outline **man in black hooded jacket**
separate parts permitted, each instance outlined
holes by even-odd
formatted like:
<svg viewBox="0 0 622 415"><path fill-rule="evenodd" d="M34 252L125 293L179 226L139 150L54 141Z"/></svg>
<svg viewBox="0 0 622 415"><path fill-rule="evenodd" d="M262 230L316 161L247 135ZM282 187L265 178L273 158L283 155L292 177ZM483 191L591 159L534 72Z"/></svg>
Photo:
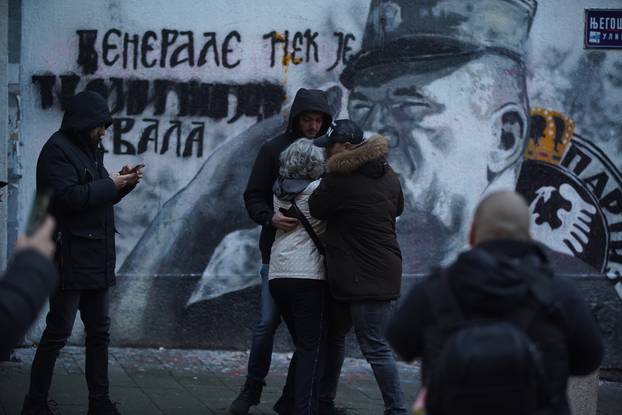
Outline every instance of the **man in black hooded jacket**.
<svg viewBox="0 0 622 415"><path fill-rule="evenodd" d="M531 240L529 233L529 209L523 198L514 192L496 192L484 199L477 208L470 232L470 241L473 249L462 254L446 271L449 288L466 319L508 319L530 302L532 287L527 279L525 269L539 269L530 264L536 263L548 270L548 260L542 247ZM554 313L546 307L539 307L525 332L542 354L544 378L547 385L550 402L545 408L540 408L537 414L564 415L570 414L566 393L568 375L584 376L597 369L603 357L603 344L600 332L585 302L569 281L553 276L550 283ZM439 348L429 347L436 342L434 336L439 327L433 310L449 302L448 298L429 298L426 286L440 275L434 272L429 278L414 286L389 324L387 336L395 351L408 362L420 357L423 361L423 385L427 386L440 352ZM490 257L502 260L505 268L494 266L495 262L481 260ZM463 408L464 413L470 413L468 408Z"/></svg>
<svg viewBox="0 0 622 415"><path fill-rule="evenodd" d="M245 206L251 219L262 226L259 244L262 257L261 277L262 281L260 305L260 315L254 331L248 366L247 379L239 395L230 406L229 411L234 414L247 414L250 406L259 404L264 381L270 366L274 333L280 321L279 313L269 292L268 279L268 267L271 249L277 228L287 231L294 229L299 222L295 219L285 216L280 212L274 212L272 187L278 176L280 166L279 157L282 151L299 138L314 138L326 132L332 120L331 113L326 95L323 91L301 88L297 92L291 107L287 128L285 132L265 142L261 147L253 166L244 195Z"/></svg>
<svg viewBox="0 0 622 415"><path fill-rule="evenodd" d="M101 141L112 121L106 100L100 95L91 91L84 91L72 97L65 111L60 130L53 134L42 148L37 165L37 192L52 192L50 211L57 223L55 238L57 242L55 260L60 276L60 288L50 299L50 309L46 319L46 325L32 365L29 391L25 399L22 414L42 414L51 413L47 403L55 362L71 333L78 309L85 327L86 359L85 373L89 391L89 414L119 414L109 397L108 370L109 316L109 299L108 288L115 284L115 231L113 206L134 188L142 176L141 172L125 165L119 173L109 174L103 164L103 149Z"/></svg>

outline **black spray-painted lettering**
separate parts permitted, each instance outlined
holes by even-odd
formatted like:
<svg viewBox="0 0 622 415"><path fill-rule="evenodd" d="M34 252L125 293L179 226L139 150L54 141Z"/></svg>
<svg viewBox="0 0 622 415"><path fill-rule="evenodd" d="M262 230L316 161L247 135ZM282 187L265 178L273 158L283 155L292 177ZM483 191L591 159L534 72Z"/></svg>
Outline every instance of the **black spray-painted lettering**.
<svg viewBox="0 0 622 415"><path fill-rule="evenodd" d="M234 63L229 63L228 57L229 53L235 51L228 46L230 42L234 37L238 43L241 42L241 36L237 31L233 31L227 35L223 43L222 50L222 58L223 66L230 69L234 68L240 64L241 60L239 59Z"/></svg>
<svg viewBox="0 0 622 415"><path fill-rule="evenodd" d="M352 49L349 45L349 42L357 39L352 33L334 32L334 36L337 37L338 42L338 46L336 54L336 59L332 66L327 69L328 72L336 68L339 63L347 64L349 61L348 53L352 51Z"/></svg>
<svg viewBox="0 0 622 415"><path fill-rule="evenodd" d="M123 67L127 69L128 65L129 58L128 56L131 49L132 57L131 61L132 63L131 67L137 68L138 56L138 49L139 39L138 35L133 35L131 36L127 33L125 33L123 39ZM130 44L132 46L130 49Z"/></svg>
<svg viewBox="0 0 622 415"><path fill-rule="evenodd" d="M102 53L102 57L104 65L108 66L112 66L117 62L120 57L118 53L111 59L109 57L109 52L117 49L116 44L110 42L110 38L112 35L116 36L120 38L121 36L121 31L116 29L112 29L107 31L103 38ZM83 66L83 73L87 74L86 73Z"/></svg>
<svg viewBox="0 0 622 415"><path fill-rule="evenodd" d="M100 49L102 65L109 67L118 67L125 69L153 68L200 67L207 65L220 66L229 69L237 68L242 62L240 51L243 38L238 30L232 30L221 38L214 32L204 32L202 36L195 36L195 32L165 28L158 31L148 30L143 33L128 33L116 28L109 28L98 41L98 30L77 30L79 38L78 64L82 69L83 74L93 74L98 70ZM274 67L278 59L285 65L292 63L298 65L304 62L319 62L318 32L307 29L303 31L290 32L288 29L283 32L272 31L263 35L263 39L270 39L271 48L270 59L270 67ZM353 33L334 32L336 44L336 60L328 70L333 70L340 63L347 64L351 50L350 42L356 39Z"/></svg>
<svg viewBox="0 0 622 415"><path fill-rule="evenodd" d="M66 108L71 98L75 95L78 84L80 80L80 77L74 74L70 74L66 75L60 75L61 84L60 97L61 107Z"/></svg>
<svg viewBox="0 0 622 415"><path fill-rule="evenodd" d="M205 83L195 80L185 82L163 79L153 81L133 78L132 79L113 78L105 79L101 78L87 79L85 88L95 91L108 98L113 115L126 110L127 115L141 115L150 110L153 116L163 115L166 111L170 92L174 93L177 99L177 117L200 116L218 120L228 117L231 95L236 97L235 113L228 122L233 123L243 116L255 117L260 120L279 113L285 100L285 91L280 84L263 82L238 85ZM48 109L54 106L54 90L57 79L61 80L59 99L60 107L64 110L70 98L76 93L81 77L75 74L57 76L46 74L32 76L32 82L40 88L41 109Z"/></svg>
<svg viewBox="0 0 622 415"><path fill-rule="evenodd" d="M146 68L151 68L157 65L157 58L152 58L149 60L148 54L155 49L152 42L157 40L157 36L155 32L151 31L146 31L142 38L141 45L141 64Z"/></svg>
<svg viewBox="0 0 622 415"><path fill-rule="evenodd" d="M54 100L53 92L54 86L56 82L56 76L51 74L47 74L45 75L33 75L32 80L33 84L39 86L41 105L42 108L45 109L52 107Z"/></svg>
<svg viewBox="0 0 622 415"><path fill-rule="evenodd" d="M303 32L297 31L293 36L290 43L290 33L287 29L282 33L276 31L272 31L263 35L263 39L270 39L271 50L270 63L270 67L274 67L276 63L278 46L282 44L282 52L280 59L283 64L293 63L297 65L305 61L309 62L312 58L315 62L319 62L318 47L316 40L319 34L318 32L313 32L309 29ZM304 57L296 56L297 53L303 51L303 45L307 46ZM290 54L290 45L292 51Z"/></svg>
<svg viewBox="0 0 622 415"><path fill-rule="evenodd" d="M203 157L205 136L205 122L199 121L192 121L186 124L178 120L171 120L160 141L160 125L164 122L153 118L146 118L141 120L126 117L122 118L114 118L112 128L113 154L126 155L133 155L142 154L152 149L155 154L166 154L170 147L171 138L175 141L175 152L177 157L187 158L194 155L198 158ZM135 129L141 131L140 135L134 134ZM138 137L137 143L133 143L133 137ZM137 121L141 122L145 125L137 125ZM184 139L184 132L189 129Z"/></svg>
<svg viewBox="0 0 622 415"><path fill-rule="evenodd" d="M215 31L203 33L203 38L200 44L196 44L194 32L163 28L159 33L149 30L141 34L123 32L116 28L111 28L102 35L101 45L97 44L98 30L81 30L77 31L79 38L78 64L82 69L83 74L92 74L97 71L99 62L97 46L101 46L102 64L109 67L119 66L125 69L152 68L158 66L162 68L174 68L182 65L190 67L208 65L211 61L216 66L222 66L229 69L237 67L241 62L241 57L233 58L238 45L243 41L239 31L234 30L225 35L224 39L220 45Z"/></svg>
<svg viewBox="0 0 622 415"><path fill-rule="evenodd" d="M77 32L79 39L78 65L82 67L84 74L92 74L96 72L98 65L98 56L95 47L97 36L97 30L78 30Z"/></svg>

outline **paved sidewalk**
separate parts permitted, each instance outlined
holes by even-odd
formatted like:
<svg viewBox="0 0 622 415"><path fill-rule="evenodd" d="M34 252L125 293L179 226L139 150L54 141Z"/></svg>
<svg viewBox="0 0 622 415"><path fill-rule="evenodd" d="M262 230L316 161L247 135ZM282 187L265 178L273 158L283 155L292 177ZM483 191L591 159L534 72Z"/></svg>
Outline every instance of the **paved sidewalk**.
<svg viewBox="0 0 622 415"><path fill-rule="evenodd" d="M198 350L132 349L110 348L110 369L111 399L120 403L119 409L123 415L162 414L170 415L215 414L226 414L228 405L236 397L245 375L248 353ZM84 349L79 347L65 347L56 366L50 398L59 403L56 412L62 414L86 414L88 394L84 377ZM352 414L383 414L383 404L369 365L362 359L346 359L339 388L338 403L352 409ZM0 362L0 414L5 415L19 414L23 397L28 387L29 372L35 349L17 349L16 356L23 361L19 363ZM278 397L285 380L290 354L275 353L260 406L253 408L252 414L275 414L270 408ZM399 363L402 384L408 399L411 402L418 387L419 367Z"/></svg>
<svg viewBox="0 0 622 415"><path fill-rule="evenodd" d="M111 397L120 404L119 409L123 415L159 415L226 414L228 406L237 394L245 376L248 353L198 350L132 349L110 348L110 369ZM57 364L50 397L58 403L56 414L86 414L87 391L84 376L84 349L80 347L65 347ZM338 404L350 408L351 414L383 414L382 401L368 364L362 359L346 359L339 388ZM18 349L16 355L22 362L0 362L0 415L10 415L19 414L23 397L27 389L30 366L36 349ZM263 396L262 404L252 410L252 414L274 414L271 407L278 397L286 377L289 355L276 352ZM622 383L600 382L598 409L598 415L618 415L622 413ZM419 366L399 363L401 380L408 402L412 402L418 386Z"/></svg>

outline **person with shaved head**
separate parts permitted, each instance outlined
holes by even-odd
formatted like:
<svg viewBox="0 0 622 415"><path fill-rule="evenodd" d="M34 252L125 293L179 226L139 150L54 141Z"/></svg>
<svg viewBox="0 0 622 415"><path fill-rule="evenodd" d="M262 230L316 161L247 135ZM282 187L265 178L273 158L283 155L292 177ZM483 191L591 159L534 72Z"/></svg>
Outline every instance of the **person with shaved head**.
<svg viewBox="0 0 622 415"><path fill-rule="evenodd" d="M529 228L529 210L526 202L518 193L503 191L490 194L479 203L472 220L469 238L471 249L458 256L457 260L446 268L437 270L412 288L389 323L387 336L394 350L406 361L422 358L422 387L427 388L436 385L444 346L451 341L451 326L465 322L447 322L438 311L457 306L463 319L471 324L493 321L505 321L522 330L535 349L534 356L538 356L546 393L540 392L534 411L519 412L525 414L571 414L565 392L569 375L584 376L597 369L603 357L603 344L600 332L585 302L570 281L555 276L548 262L545 248L531 239ZM483 360L495 359L493 351L508 346L504 344L490 344L477 351L463 350L457 353L490 351L490 358L484 355ZM427 414L449 413L430 404L431 394L428 389ZM490 377L508 378L508 373L492 373ZM494 401L498 396L484 395L484 400ZM434 291L435 285L444 287L444 291ZM468 407L463 407L461 413L471 413Z"/></svg>
<svg viewBox="0 0 622 415"><path fill-rule="evenodd" d="M496 192L483 199L476 210L473 220L470 232L470 244L474 246L485 241L505 239L525 241L530 241L529 226L529 211L528 206L524 198L516 193L507 191L505 192Z"/></svg>

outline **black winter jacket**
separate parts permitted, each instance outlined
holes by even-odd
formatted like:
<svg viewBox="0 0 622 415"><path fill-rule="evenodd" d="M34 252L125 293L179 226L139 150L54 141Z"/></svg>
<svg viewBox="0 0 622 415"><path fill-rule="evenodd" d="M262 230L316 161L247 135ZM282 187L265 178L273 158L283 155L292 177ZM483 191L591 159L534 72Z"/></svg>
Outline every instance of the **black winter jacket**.
<svg viewBox="0 0 622 415"><path fill-rule="evenodd" d="M0 356L6 355L19 341L36 318L46 299L52 294L58 283L58 276L54 264L42 255L34 250L28 250L18 253L10 264L4 276L0 277L0 334Z"/></svg>
<svg viewBox="0 0 622 415"><path fill-rule="evenodd" d="M540 349L543 355L545 373L554 401L548 414L570 414L566 395L567 380L569 375L586 375L597 369L603 357L604 348L600 332L585 302L574 288L571 282L554 276L552 288L556 313L540 310L526 333ZM474 249L483 250L499 258L511 258L517 261L514 271L504 271L485 263L472 250L462 254L447 270L451 289L466 318L502 318L523 305L529 293L528 285L520 272L520 262L529 256L538 258L541 262L547 262L546 254L540 246L528 242L501 240L482 243ZM387 336L395 351L407 362L422 357L424 375L426 379L429 363L437 358L432 351L426 349L426 344L432 344L433 329L436 325L431 303L445 300L441 298L428 298L425 287L427 279L413 287L390 322ZM434 278L439 275L438 271L427 278Z"/></svg>
<svg viewBox="0 0 622 415"><path fill-rule="evenodd" d="M60 289L101 289L115 285L115 231L113 205L132 189L128 187L119 193L103 164L103 147L92 148L88 138L88 131L104 123L109 126L112 121L106 101L101 95L90 91L83 91L72 98L66 109L60 130L53 134L43 146L37 162L37 191L51 190L53 194L50 211L57 221L56 237L57 247L55 259L60 270Z"/></svg>
<svg viewBox="0 0 622 415"><path fill-rule="evenodd" d="M327 220L327 229L323 238L326 245L327 277L332 295L339 300L391 300L397 298L400 293L402 268L400 248L396 236L396 219L403 211L404 201L399 179L385 160L388 150L388 142L383 136L374 136L354 149L336 154L328 160L328 172L309 199L310 212L313 217Z"/></svg>
<svg viewBox="0 0 622 415"><path fill-rule="evenodd" d="M318 135L324 135L332 121L330 110L325 93L319 90L312 90L301 88L297 93L292 104L289 116L287 129L284 133L266 141L261 147L253 166L244 194L244 202L250 218L262 227L259 244L262 256L262 262L265 264L269 263L270 253L276 230L272 224L273 208L273 198L272 187L278 176L280 166L279 157L282 151L302 135L297 128L299 115L304 112L319 112L325 115L322 127Z"/></svg>

